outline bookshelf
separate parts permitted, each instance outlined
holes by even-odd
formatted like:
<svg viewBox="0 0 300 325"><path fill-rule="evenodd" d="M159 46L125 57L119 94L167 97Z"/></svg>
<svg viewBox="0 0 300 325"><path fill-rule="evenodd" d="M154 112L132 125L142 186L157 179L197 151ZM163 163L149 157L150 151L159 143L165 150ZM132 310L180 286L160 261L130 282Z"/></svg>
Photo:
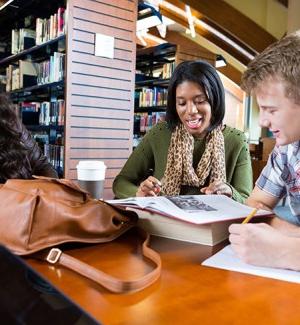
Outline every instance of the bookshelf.
<svg viewBox="0 0 300 325"><path fill-rule="evenodd" d="M55 139L64 146L63 155L63 176L69 179L76 180L76 166L79 160L101 160L105 162L107 169L104 190L104 198L112 198L113 194L111 189L113 180L120 170L132 151L133 116L134 106L134 83L136 54L135 35L135 28L137 13L137 0L105 0L101 1L87 0L48 1L40 0L14 0L0 12L0 84L3 89L3 80L1 76L6 73L6 67L20 60L31 59L39 63L46 59L54 52L60 52L61 47L65 46L65 63L63 80L51 82L10 90L10 94L15 102L48 102L61 100L65 101L64 125L44 125L30 124L26 126L42 140L46 132L50 139ZM30 16L42 18L49 18L61 5L66 9L66 33L41 44L31 46L17 53L11 53L11 46L12 30L24 28L24 17ZM95 56L95 35L98 33L114 37L114 58Z"/></svg>
<svg viewBox="0 0 300 325"><path fill-rule="evenodd" d="M64 93L65 81L64 71L65 63L65 1L52 1L50 6L41 6L42 10L35 11L36 7L42 5L38 0L26 2L12 1L13 10L10 5L0 11L0 20L5 21L10 26L1 32L0 39L2 44L6 44L5 51L1 54L0 65L0 73L6 77L6 83L5 90L10 96L23 123L32 134L40 146L42 151L61 177L64 173L64 127L65 97Z"/></svg>
<svg viewBox="0 0 300 325"><path fill-rule="evenodd" d="M135 95L134 133L134 147L138 144L143 136L152 126L165 119L165 115L167 99L167 90L170 78L175 66L176 45L167 43L157 46L137 50L136 70Z"/></svg>
<svg viewBox="0 0 300 325"><path fill-rule="evenodd" d="M55 45L59 42L61 42L65 40L65 34L45 42L42 44L33 46L16 54L13 54L1 59L0 61L0 65L6 64L25 58L27 55L32 54L30 55L40 56L40 53L45 53L45 56L51 46Z"/></svg>

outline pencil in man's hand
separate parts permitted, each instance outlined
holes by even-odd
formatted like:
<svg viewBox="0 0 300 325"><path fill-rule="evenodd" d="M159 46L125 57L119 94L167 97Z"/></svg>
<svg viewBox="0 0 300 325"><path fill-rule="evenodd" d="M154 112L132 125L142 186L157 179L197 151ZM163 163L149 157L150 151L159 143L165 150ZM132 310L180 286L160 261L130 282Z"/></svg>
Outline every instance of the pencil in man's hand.
<svg viewBox="0 0 300 325"><path fill-rule="evenodd" d="M257 210L258 209L254 208L247 217L243 220L242 224L245 224L249 222L255 214L256 214Z"/></svg>

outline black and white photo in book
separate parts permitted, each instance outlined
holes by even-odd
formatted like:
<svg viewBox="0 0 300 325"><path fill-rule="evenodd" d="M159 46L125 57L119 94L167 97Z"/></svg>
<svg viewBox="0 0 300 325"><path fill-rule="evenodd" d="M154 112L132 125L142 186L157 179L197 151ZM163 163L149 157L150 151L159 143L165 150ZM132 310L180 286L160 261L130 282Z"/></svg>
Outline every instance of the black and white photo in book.
<svg viewBox="0 0 300 325"><path fill-rule="evenodd" d="M202 210L207 211L217 211L217 210L209 205L204 203L203 200L201 200L199 196L189 195L181 195L177 196L166 196L166 198L170 200L172 202L179 208L187 212L193 213L194 212L198 212Z"/></svg>

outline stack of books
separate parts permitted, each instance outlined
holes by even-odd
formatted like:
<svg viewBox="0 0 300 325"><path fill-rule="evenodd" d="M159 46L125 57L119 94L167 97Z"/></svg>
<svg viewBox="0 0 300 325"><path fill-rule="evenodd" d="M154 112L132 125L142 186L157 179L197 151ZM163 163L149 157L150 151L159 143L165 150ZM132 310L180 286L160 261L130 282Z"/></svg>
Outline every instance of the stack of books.
<svg viewBox="0 0 300 325"><path fill-rule="evenodd" d="M139 217L139 225L151 234L154 235L168 238L212 246L228 238L228 228L230 224L240 222L253 210L252 208L237 202L230 198L224 195L182 195L178 196L140 197L106 201L114 205L122 206L137 213ZM269 216L273 215L270 211L258 210L255 217Z"/></svg>

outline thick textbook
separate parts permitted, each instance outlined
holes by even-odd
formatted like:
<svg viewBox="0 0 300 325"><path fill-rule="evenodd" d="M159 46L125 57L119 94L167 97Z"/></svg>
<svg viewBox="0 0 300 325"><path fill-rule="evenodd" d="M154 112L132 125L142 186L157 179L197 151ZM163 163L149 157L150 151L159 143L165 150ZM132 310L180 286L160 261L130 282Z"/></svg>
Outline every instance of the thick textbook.
<svg viewBox="0 0 300 325"><path fill-rule="evenodd" d="M134 197L125 199L113 200L108 201L108 203L116 205L124 206L128 209L135 211L139 216L139 225L150 233L154 235L185 241L209 245L214 245L224 240L228 237L228 226L236 220L239 222L243 219L253 210L252 208L237 202L230 198L224 195L181 195L179 196L141 197ZM255 216L264 216L271 215L270 211L259 210Z"/></svg>

